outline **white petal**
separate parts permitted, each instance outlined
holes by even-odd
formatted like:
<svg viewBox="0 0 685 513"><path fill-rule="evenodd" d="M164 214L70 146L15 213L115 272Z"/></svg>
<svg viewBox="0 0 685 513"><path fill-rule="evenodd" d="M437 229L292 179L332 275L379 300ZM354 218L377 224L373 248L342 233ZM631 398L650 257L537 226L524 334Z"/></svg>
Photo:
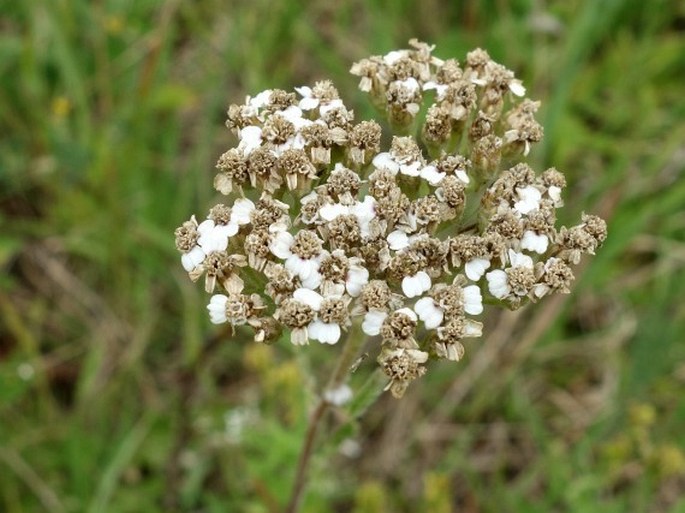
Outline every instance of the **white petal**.
<svg viewBox="0 0 685 513"><path fill-rule="evenodd" d="M561 188L557 186L548 186L547 193L551 199L555 202L560 202L561 200Z"/></svg>
<svg viewBox="0 0 685 513"><path fill-rule="evenodd" d="M294 299L312 308L313 310L318 311L324 298L320 294L310 289L306 288L299 288L294 291L293 296Z"/></svg>
<svg viewBox="0 0 685 513"><path fill-rule="evenodd" d="M400 313L409 317L414 322L418 321L418 317L417 316L413 310L407 307L403 307L405 308L398 309L395 313Z"/></svg>
<svg viewBox="0 0 685 513"><path fill-rule="evenodd" d="M321 284L323 276L316 270L310 274L307 278L301 278L300 280L303 287L309 289L313 290L318 288Z"/></svg>
<svg viewBox="0 0 685 513"><path fill-rule="evenodd" d="M246 198L239 198L234 203L231 209L231 213L230 222L239 225L244 225L250 223L250 215L256 208L254 203L250 200Z"/></svg>
<svg viewBox="0 0 685 513"><path fill-rule="evenodd" d="M208 254L214 251L225 251L228 245L230 228L225 225L217 225L209 231L205 231L198 239L198 245L202 247L203 251Z"/></svg>
<svg viewBox="0 0 685 513"><path fill-rule="evenodd" d="M366 195L363 202L357 202L350 209L351 214L357 217L360 223L367 223L376 216L375 209L376 200L371 195Z"/></svg>
<svg viewBox="0 0 685 513"><path fill-rule="evenodd" d="M347 215L349 212L349 207L341 204L326 204L320 208L319 213L322 218L327 221L331 221L339 216L343 215Z"/></svg>
<svg viewBox="0 0 685 513"><path fill-rule="evenodd" d="M344 107L343 101L339 99L331 100L325 104L321 105L319 111L322 116L326 114L327 112Z"/></svg>
<svg viewBox="0 0 685 513"><path fill-rule="evenodd" d="M203 262L206 256L204 252L201 247L196 245L188 252L182 255L181 259L184 269L188 272L190 272Z"/></svg>
<svg viewBox="0 0 685 513"><path fill-rule="evenodd" d="M534 266L533 261L531 257L522 253L520 253L510 249L508 252L511 267L522 267L533 268Z"/></svg>
<svg viewBox="0 0 685 513"><path fill-rule="evenodd" d="M471 285L463 288L464 297L464 309L466 313L473 315L477 315L482 313L483 309L482 300L482 296L479 287L475 285Z"/></svg>
<svg viewBox="0 0 685 513"><path fill-rule="evenodd" d="M485 275L488 282L488 288L491 294L498 299L502 299L508 295L511 290L507 282L507 276L505 272L499 269L490 272Z"/></svg>
<svg viewBox="0 0 685 513"><path fill-rule="evenodd" d="M459 180L465 184L469 184L470 180L467 174L464 170L459 170L459 169L455 171L455 175Z"/></svg>
<svg viewBox="0 0 685 513"><path fill-rule="evenodd" d="M484 274L486 269L490 267L490 261L486 259L482 258L476 258L471 260L465 264L465 272L468 278L473 281L478 281Z"/></svg>
<svg viewBox="0 0 685 513"><path fill-rule="evenodd" d="M206 220L199 224L197 228L197 230L200 236L202 236L208 234L213 230L215 225L214 221L210 219L206 219Z"/></svg>
<svg viewBox="0 0 685 513"><path fill-rule="evenodd" d="M298 105L301 110L305 111L311 110L319 106L320 101L316 98L310 97L306 97L301 99Z"/></svg>
<svg viewBox="0 0 685 513"><path fill-rule="evenodd" d="M420 170L421 164L418 160L410 164L405 164L400 166L400 173L408 176L415 177L420 175Z"/></svg>
<svg viewBox="0 0 685 513"><path fill-rule="evenodd" d="M269 103L271 98L272 90L266 90L261 92L249 101L249 103L252 107L261 108L265 106Z"/></svg>
<svg viewBox="0 0 685 513"><path fill-rule="evenodd" d="M281 259L287 259L292 255L290 248L294 242L294 238L293 235L286 231L279 231L269 245L270 251L277 257Z"/></svg>
<svg viewBox="0 0 685 513"><path fill-rule="evenodd" d="M423 290L422 292L429 290L432 284L430 277L425 271L419 271L416 276L419 280L419 282Z"/></svg>
<svg viewBox="0 0 685 513"><path fill-rule="evenodd" d="M414 77L410 77L401 81L397 81L402 88L412 93L417 91L421 88L418 82Z"/></svg>
<svg viewBox="0 0 685 513"><path fill-rule="evenodd" d="M372 310L367 312L362 323L362 329L364 333L368 335L373 336L379 335L381 327L384 321L387 316L386 312L376 310Z"/></svg>
<svg viewBox="0 0 685 513"><path fill-rule="evenodd" d="M521 242L521 248L536 252L542 254L546 252L548 247L549 240L546 235L539 235L533 231L527 230L523 235Z"/></svg>
<svg viewBox="0 0 685 513"><path fill-rule="evenodd" d="M389 152L384 152L378 154L373 160L372 162L375 168L380 169L385 169L390 171L395 175L399 170L400 166L392 157Z"/></svg>
<svg viewBox="0 0 685 513"><path fill-rule="evenodd" d="M300 94L303 97L308 98L306 97L311 97L313 93L312 88L306 85L305 86L297 87L294 88L296 92Z"/></svg>
<svg viewBox="0 0 685 513"><path fill-rule="evenodd" d="M522 84L520 80L513 79L509 84L509 88L512 93L517 96L521 97L525 95L526 91L525 87Z"/></svg>
<svg viewBox="0 0 685 513"><path fill-rule="evenodd" d="M539 205L541 198L541 194L539 190L533 186L530 185L525 187L516 189L521 201L516 202L514 206L515 210L522 214L527 214L532 211L539 209Z"/></svg>
<svg viewBox="0 0 685 513"><path fill-rule="evenodd" d="M245 155L248 155L253 150L261 145L262 139L262 131L260 127L256 126L246 126L240 132L240 140L239 147L243 150Z"/></svg>
<svg viewBox="0 0 685 513"><path fill-rule="evenodd" d="M363 287L368 283L369 273L367 269L359 267L359 268L351 267L347 274L346 289L350 296L355 297L359 296Z"/></svg>
<svg viewBox="0 0 685 513"><path fill-rule="evenodd" d="M418 300L414 307L414 309L418 316L424 323L426 329L434 329L441 325L444 317L444 313L442 309L436 305L433 299L428 297L425 297Z"/></svg>
<svg viewBox="0 0 685 513"><path fill-rule="evenodd" d="M309 324L308 329L310 338L326 344L334 344L339 341L341 334L341 329L339 325L334 323L325 323L317 318Z"/></svg>
<svg viewBox="0 0 685 513"><path fill-rule="evenodd" d="M221 324L227 322L226 311L226 304L228 300L227 296L219 294L212 296L207 307L210 317L210 321L214 324Z"/></svg>
<svg viewBox="0 0 685 513"><path fill-rule="evenodd" d="M431 184L431 185L436 186L442 181L445 176L445 172L439 172L436 166L426 166L420 171L420 176Z"/></svg>
<svg viewBox="0 0 685 513"><path fill-rule="evenodd" d="M409 239L406 233L400 230L396 230L387 235L387 241L389 245L390 249L397 251L405 248L409 246Z"/></svg>
<svg viewBox="0 0 685 513"><path fill-rule="evenodd" d="M394 50L385 55L383 58L384 63L388 65L392 65L393 64L402 58L407 54L406 50Z"/></svg>

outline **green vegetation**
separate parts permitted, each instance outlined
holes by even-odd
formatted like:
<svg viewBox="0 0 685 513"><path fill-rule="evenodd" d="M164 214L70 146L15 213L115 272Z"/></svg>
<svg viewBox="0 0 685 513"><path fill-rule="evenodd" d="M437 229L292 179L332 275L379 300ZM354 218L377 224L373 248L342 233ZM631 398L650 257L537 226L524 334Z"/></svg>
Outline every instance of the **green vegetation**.
<svg viewBox="0 0 685 513"><path fill-rule="evenodd" d="M564 222L573 222L584 209L609 220L609 239L590 265L584 267L573 294L486 319L488 337L470 342L463 362L439 366L398 401L386 394L360 417L371 398L362 397L327 421L328 435L320 438L302 511L405 512L685 512L685 302L685 5L672 0L536 1L531 0L350 2L175 0L0 0L0 350L0 512L114 512L167 511L277 513L287 499L316 386L333 365L329 347L258 346L217 330L207 322L204 292L186 278L173 242L173 230L193 212L203 213L213 202L214 162L232 141L223 124L227 104L268 87L287 88L330 77L361 120L373 115L347 69L358 58L404 46L411 36L437 44L437 56L460 58L479 45L523 79L531 97L541 99L545 141L531 152L535 169L555 165L569 177ZM360 387L372 366L362 362L355 377Z"/></svg>

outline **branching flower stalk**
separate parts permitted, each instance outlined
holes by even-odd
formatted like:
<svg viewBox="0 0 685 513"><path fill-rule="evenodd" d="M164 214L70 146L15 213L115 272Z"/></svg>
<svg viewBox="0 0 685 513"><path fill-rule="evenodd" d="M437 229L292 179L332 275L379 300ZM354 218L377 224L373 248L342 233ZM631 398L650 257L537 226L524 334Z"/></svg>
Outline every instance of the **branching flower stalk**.
<svg viewBox="0 0 685 513"><path fill-rule="evenodd" d="M464 354L463 339L481 337L483 304L514 309L556 293L568 293L574 278L572 268L584 254L593 254L606 238L606 223L596 216L583 214L579 225L556 228L556 209L563 206L564 175L553 167L537 174L524 160L534 144L542 140L543 130L534 117L541 103L525 98L525 89L513 72L493 61L483 49L469 51L464 62L433 56L434 47L412 39L410 48L360 60L350 69L394 133L388 147L381 147L382 126L374 120L356 121L331 82L324 81L290 91L267 90L229 107L227 125L239 143L219 157L214 186L225 198L200 222L193 216L175 231L183 267L194 281L204 277L205 290L212 295L208 307L211 322L251 326L256 343L273 343L282 336L298 347L314 342L335 346L353 325L361 328L360 344L370 340L392 396L402 397L410 383L426 373L431 360L460 360ZM335 400L323 397L322 405L341 403L350 396L343 374L324 392L340 394Z"/></svg>

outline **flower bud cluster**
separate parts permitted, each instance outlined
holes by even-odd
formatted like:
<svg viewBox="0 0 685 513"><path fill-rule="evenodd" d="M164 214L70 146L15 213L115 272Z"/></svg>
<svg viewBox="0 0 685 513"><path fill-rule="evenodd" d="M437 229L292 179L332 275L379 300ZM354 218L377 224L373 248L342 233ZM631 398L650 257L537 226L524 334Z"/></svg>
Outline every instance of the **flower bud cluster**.
<svg viewBox="0 0 685 513"><path fill-rule="evenodd" d="M361 78L360 85L398 133L381 152L381 126L374 121L357 122L330 81L297 88L292 92L270 89L229 108L227 125L239 142L219 158L214 186L227 199L210 210L206 219L198 223L194 216L176 230L176 244L185 270L194 281L205 276L205 289L212 294L208 309L212 323L251 327L258 342L273 342L283 331L294 345L338 343L353 324L379 343L377 361L389 379L388 389L399 398L410 382L424 374L429 359L459 360L464 354L463 339L482 336L483 303L515 308L557 292L567 293L574 278L571 267L585 253L593 254L606 237L606 224L596 216L584 215L579 226L556 228L556 209L562 206L563 174L551 168L538 175L526 163L517 163L542 136L542 129L533 117L540 103L521 98L526 91L513 73L494 61L481 49L469 53L462 68L455 59L442 60L432 56L432 46L412 40L410 49L368 58L353 65L351 72Z"/></svg>

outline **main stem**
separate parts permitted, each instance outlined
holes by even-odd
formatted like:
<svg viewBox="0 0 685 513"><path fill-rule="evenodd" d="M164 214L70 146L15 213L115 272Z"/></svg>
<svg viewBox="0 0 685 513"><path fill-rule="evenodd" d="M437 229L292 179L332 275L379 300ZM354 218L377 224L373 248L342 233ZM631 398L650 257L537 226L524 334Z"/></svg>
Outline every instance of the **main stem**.
<svg viewBox="0 0 685 513"><path fill-rule="evenodd" d="M298 513L307 479L307 473L313 453L315 439L322 420L331 403L322 396L310 417L304 443L298 461L296 475L291 492L290 499L284 513ZM365 340L365 336L361 330L359 325L355 323L348 332L345 343L334 372L328 382L326 389L331 390L341 386L344 382L359 350Z"/></svg>

